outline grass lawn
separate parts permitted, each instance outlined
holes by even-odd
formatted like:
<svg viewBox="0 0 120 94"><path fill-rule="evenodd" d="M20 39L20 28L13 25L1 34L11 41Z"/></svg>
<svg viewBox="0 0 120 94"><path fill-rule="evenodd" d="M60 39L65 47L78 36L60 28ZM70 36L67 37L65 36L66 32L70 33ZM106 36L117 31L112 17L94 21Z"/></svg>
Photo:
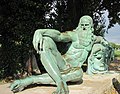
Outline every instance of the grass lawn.
<svg viewBox="0 0 120 94"><path fill-rule="evenodd" d="M115 50L115 57L116 57L120 58L120 50Z"/></svg>

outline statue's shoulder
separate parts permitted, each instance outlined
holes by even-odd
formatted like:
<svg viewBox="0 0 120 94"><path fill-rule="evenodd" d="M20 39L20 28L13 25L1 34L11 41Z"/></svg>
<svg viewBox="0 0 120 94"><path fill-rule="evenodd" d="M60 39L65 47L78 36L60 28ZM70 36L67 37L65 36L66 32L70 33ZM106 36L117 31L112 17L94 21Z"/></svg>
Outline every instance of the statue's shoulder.
<svg viewBox="0 0 120 94"><path fill-rule="evenodd" d="M35 31L42 32L51 32L56 33L60 33L60 31L55 29L38 29Z"/></svg>
<svg viewBox="0 0 120 94"><path fill-rule="evenodd" d="M76 34L75 31L66 31L70 36L74 36Z"/></svg>
<svg viewBox="0 0 120 94"><path fill-rule="evenodd" d="M76 40L76 35L77 35L75 31L69 31L67 32L69 36L70 36L73 41Z"/></svg>

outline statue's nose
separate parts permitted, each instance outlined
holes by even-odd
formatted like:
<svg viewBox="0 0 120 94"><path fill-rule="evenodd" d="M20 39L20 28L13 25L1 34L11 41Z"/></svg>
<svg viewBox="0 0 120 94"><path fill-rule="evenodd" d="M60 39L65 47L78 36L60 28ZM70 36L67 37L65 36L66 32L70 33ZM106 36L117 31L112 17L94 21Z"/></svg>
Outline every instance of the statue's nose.
<svg viewBox="0 0 120 94"><path fill-rule="evenodd" d="M83 26L83 30L86 30L85 26L84 28Z"/></svg>

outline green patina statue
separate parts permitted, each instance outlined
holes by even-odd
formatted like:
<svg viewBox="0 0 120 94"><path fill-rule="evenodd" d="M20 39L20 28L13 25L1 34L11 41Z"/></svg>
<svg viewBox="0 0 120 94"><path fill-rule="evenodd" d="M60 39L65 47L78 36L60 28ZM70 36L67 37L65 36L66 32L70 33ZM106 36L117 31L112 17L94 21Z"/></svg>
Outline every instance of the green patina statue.
<svg viewBox="0 0 120 94"><path fill-rule="evenodd" d="M24 79L14 81L11 85L10 87L13 92L17 92L21 91L26 87L31 84L36 84L34 83L41 84L55 84L57 87L56 91L52 93L55 94L69 94L69 90L67 85L66 82L73 82L80 81L82 80L83 72L81 68L81 67L86 60L88 60L88 64L87 73L90 74L100 73L104 73L108 71L108 62L111 58L112 57L108 54L111 54L112 51L111 48L108 43L104 38L100 36L96 36L93 34L94 30L93 25L93 21L91 17L86 15L86 16L81 17L77 28L75 30L71 31L67 31L63 33L61 33L57 30L53 29L39 29L35 31L33 39L33 44L35 49L40 56L40 59L43 65L47 72L47 73L39 75L33 76L28 77ZM72 42L71 45L66 53L67 54L61 55L60 53L57 49L56 45L55 45L54 41L61 42Z"/></svg>

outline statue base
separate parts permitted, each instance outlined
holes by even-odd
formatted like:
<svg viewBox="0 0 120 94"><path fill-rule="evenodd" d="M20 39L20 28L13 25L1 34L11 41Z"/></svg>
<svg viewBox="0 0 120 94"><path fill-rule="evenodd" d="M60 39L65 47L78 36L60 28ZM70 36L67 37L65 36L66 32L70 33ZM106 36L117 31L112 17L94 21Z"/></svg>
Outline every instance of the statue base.
<svg viewBox="0 0 120 94"><path fill-rule="evenodd" d="M120 82L120 73L115 72L111 71L110 73L106 74L102 75L104 74L89 75L88 76L85 72L83 76L83 80L82 84L78 83L72 83L72 84L71 86L71 82L69 86L70 94L118 94L114 87L113 88L112 79L115 78ZM54 92L56 88L55 86L46 85L42 86L38 85L30 88L28 88L21 92L15 93L18 94L52 94L53 90ZM3 94L15 94L11 92L9 88L9 85L11 84L3 84L5 85L0 85L0 93Z"/></svg>

